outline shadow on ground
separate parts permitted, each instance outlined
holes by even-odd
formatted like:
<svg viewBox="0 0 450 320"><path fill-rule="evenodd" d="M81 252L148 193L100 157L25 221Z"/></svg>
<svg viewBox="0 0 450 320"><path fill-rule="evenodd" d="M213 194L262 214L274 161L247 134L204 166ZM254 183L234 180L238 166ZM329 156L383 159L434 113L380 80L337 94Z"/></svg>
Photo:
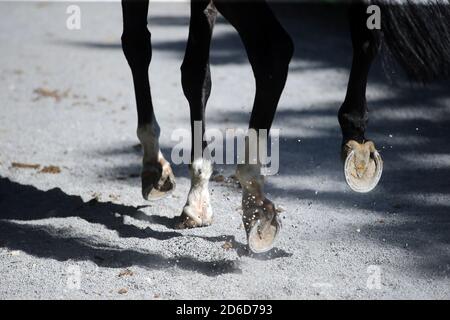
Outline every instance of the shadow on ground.
<svg viewBox="0 0 450 320"><path fill-rule="evenodd" d="M161 241L179 237L196 237L211 242L231 242L232 246L239 256L248 256L246 245L236 241L234 236L225 235L212 237L189 235L170 230L173 226L173 219L160 216L148 216L136 207L99 202L95 199L85 203L79 196L66 195L61 189L42 191L32 186L22 185L5 178L0 178L0 246L15 250L21 250L27 253L38 257L51 258L61 261L70 259L77 260L89 260L100 266L118 268L136 265L153 269L166 268L172 266L176 266L182 269L198 272L210 276L233 272L241 272L238 263L233 260L223 260L206 262L190 257L167 258L151 252L128 249L97 243L94 239L70 236L70 230L62 230L48 225L44 226L26 223L51 218L61 218L78 217L90 223L102 225L111 230L116 231L121 238L134 238L147 239L152 238ZM124 216L128 216L138 220L166 226L169 231L157 231L150 228L141 229L135 226L124 223ZM282 250L274 249L271 253L265 256L253 256L257 259L274 259L291 255Z"/></svg>
<svg viewBox="0 0 450 320"><path fill-rule="evenodd" d="M52 218L58 218L79 217L91 223L103 224L106 228L116 231L120 237L151 238L162 240L183 236L181 233L173 231L160 232L149 228L141 229L131 225L124 224L123 217L129 216L139 220L144 220L158 223L158 217L153 219L134 207L107 203L102 203L92 200L86 203L80 197L68 195L59 189L54 189L47 191L42 191L30 186L22 185L0 177L0 205L2 209L0 224L0 245L13 250L21 250L37 257L52 258L61 261L70 259L79 260L89 260L101 266L110 267L126 267L134 265L157 269L175 265L182 269L195 271L211 276L224 273L239 272L239 268L234 261L222 261L202 262L190 257L168 258L150 252L110 247L104 244L97 244L89 238L75 238L68 236L66 232L47 226L27 224L23 222ZM226 236L213 238L202 237L208 241L223 241Z"/></svg>

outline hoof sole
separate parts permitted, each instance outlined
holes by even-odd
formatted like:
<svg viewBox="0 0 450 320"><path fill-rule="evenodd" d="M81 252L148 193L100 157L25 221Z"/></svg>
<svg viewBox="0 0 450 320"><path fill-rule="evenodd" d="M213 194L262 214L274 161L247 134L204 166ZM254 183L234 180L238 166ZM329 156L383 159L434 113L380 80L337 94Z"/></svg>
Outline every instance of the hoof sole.
<svg viewBox="0 0 450 320"><path fill-rule="evenodd" d="M155 188L151 188L150 190L147 190L143 192L143 196L145 200L151 201L155 201L163 199L167 197L172 194L175 188L172 189L168 191L162 191Z"/></svg>
<svg viewBox="0 0 450 320"><path fill-rule="evenodd" d="M250 250L254 253L263 253L268 251L273 248L276 241L281 230L281 224L279 220L278 216L274 216L274 218L270 221L265 221L257 220L254 224L250 229L248 235L248 245Z"/></svg>
<svg viewBox="0 0 450 320"><path fill-rule="evenodd" d="M368 160L365 164L363 173L359 173L356 167L357 157L360 156L356 153L363 151L357 149L353 149L348 152L344 162L344 173L346 181L349 187L354 191L360 193L367 193L375 189L379 182L381 178L383 170L383 161L379 153L373 148L370 153L370 156Z"/></svg>

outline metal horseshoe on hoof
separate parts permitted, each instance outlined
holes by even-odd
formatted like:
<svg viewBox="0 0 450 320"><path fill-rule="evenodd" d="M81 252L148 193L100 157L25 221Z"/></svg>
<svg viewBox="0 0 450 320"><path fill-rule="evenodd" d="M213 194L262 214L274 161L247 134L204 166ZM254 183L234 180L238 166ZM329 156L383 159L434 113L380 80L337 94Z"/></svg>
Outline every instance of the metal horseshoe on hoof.
<svg viewBox="0 0 450 320"><path fill-rule="evenodd" d="M281 222L277 214L269 223L267 220L264 226L261 220L262 219L258 219L251 228L248 233L248 245L250 250L254 253L263 253L268 251L272 249L276 241L281 230Z"/></svg>
<svg viewBox="0 0 450 320"><path fill-rule="evenodd" d="M352 190L359 193L367 193L373 190L378 184L382 175L383 169L383 161L379 153L376 151L373 152L373 159L371 156L371 160L365 173L361 177L355 173L355 166L354 162L355 152L353 149L347 156L344 165L344 173L347 183Z"/></svg>

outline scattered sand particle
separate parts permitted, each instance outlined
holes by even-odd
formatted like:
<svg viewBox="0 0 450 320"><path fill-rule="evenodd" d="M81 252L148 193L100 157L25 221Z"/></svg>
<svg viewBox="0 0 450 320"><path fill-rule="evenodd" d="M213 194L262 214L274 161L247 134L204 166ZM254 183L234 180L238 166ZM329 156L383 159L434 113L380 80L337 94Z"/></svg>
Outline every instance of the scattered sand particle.
<svg viewBox="0 0 450 320"><path fill-rule="evenodd" d="M223 182L225 181L225 177L224 176L219 174L219 175L214 176L212 179L213 181L218 182Z"/></svg>
<svg viewBox="0 0 450 320"><path fill-rule="evenodd" d="M118 293L121 294L127 294L128 293L128 289L124 288L122 288L118 290Z"/></svg>
<svg viewBox="0 0 450 320"><path fill-rule="evenodd" d="M10 255L13 256L18 256L22 253L18 250L14 250L10 252Z"/></svg>
<svg viewBox="0 0 450 320"><path fill-rule="evenodd" d="M111 194L110 193L108 197L113 201L118 201L120 197L119 195Z"/></svg>
<svg viewBox="0 0 450 320"><path fill-rule="evenodd" d="M281 213L285 211L285 209L283 207L279 206L276 208L276 212L279 213Z"/></svg>

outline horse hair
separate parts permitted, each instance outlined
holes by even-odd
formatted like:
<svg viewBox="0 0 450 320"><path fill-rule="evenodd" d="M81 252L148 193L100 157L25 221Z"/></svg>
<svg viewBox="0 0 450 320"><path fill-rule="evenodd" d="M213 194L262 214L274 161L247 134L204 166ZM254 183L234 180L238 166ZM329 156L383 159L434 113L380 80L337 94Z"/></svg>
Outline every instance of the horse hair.
<svg viewBox="0 0 450 320"><path fill-rule="evenodd" d="M401 1L371 0L370 3L380 6L382 14L382 35L384 46L388 53L394 57L411 80L426 83L436 80L448 79L450 75L450 4L448 0L425 0L418 2L409 0Z"/></svg>

